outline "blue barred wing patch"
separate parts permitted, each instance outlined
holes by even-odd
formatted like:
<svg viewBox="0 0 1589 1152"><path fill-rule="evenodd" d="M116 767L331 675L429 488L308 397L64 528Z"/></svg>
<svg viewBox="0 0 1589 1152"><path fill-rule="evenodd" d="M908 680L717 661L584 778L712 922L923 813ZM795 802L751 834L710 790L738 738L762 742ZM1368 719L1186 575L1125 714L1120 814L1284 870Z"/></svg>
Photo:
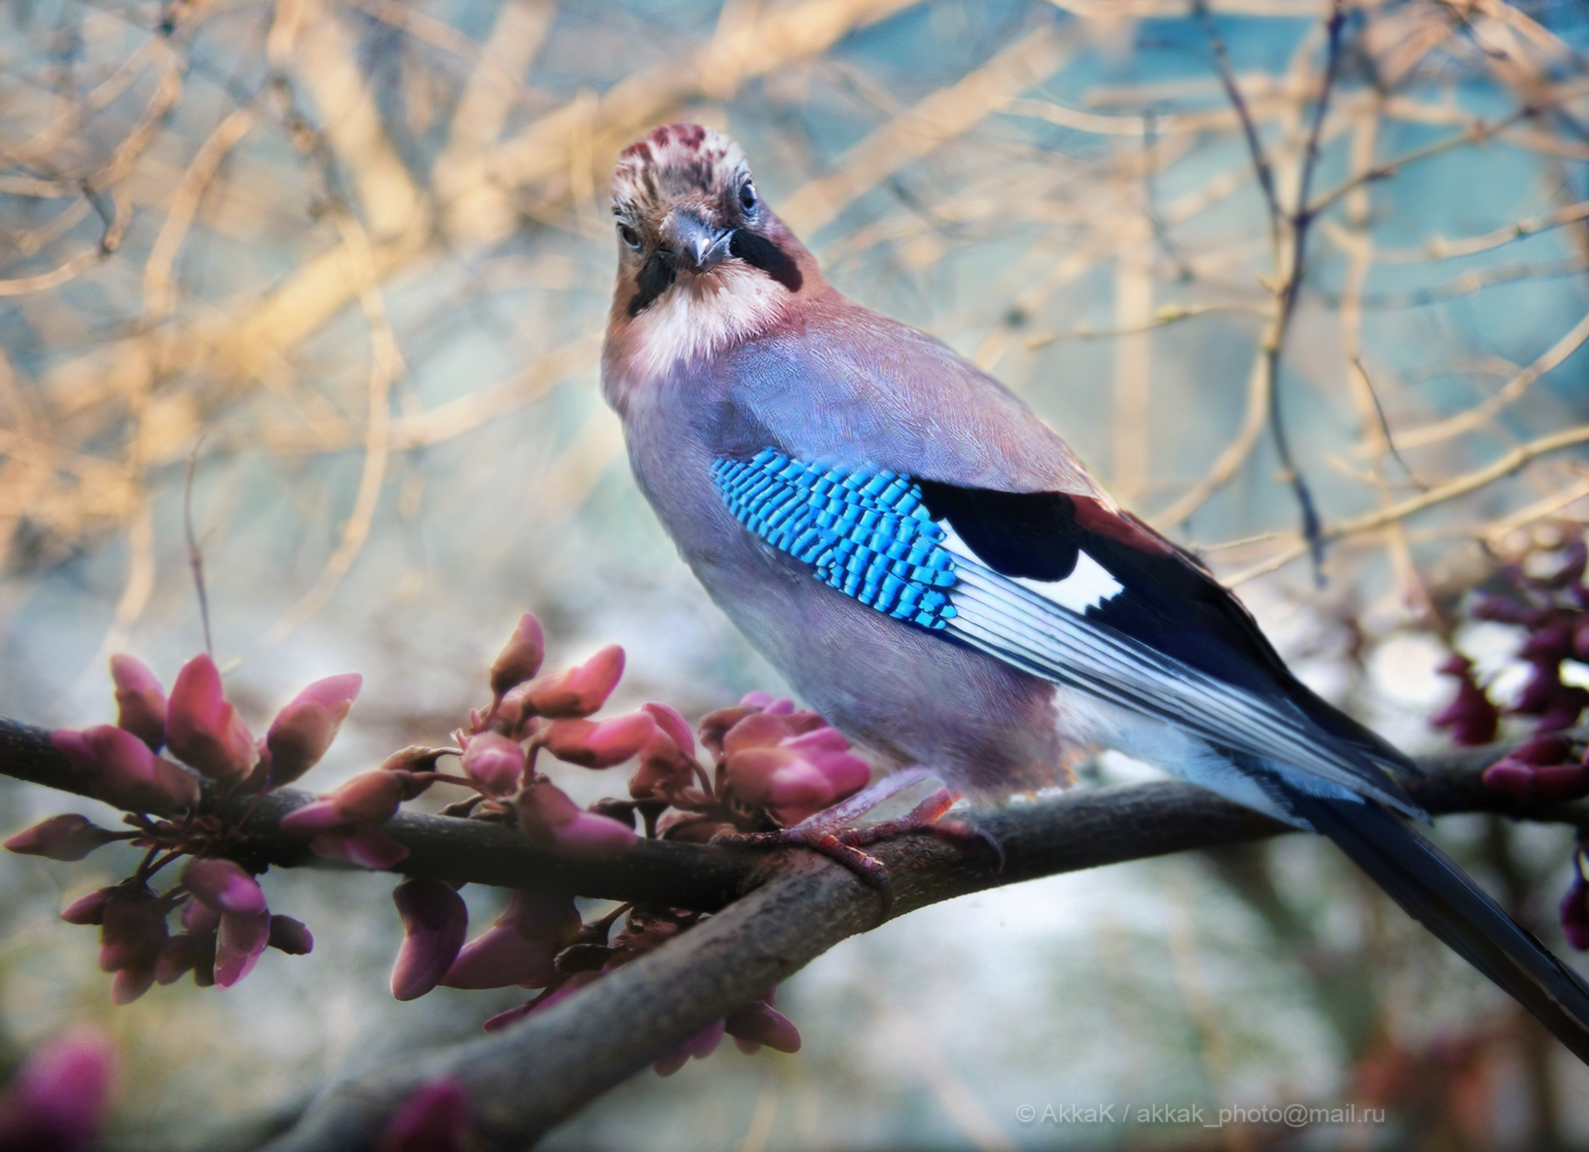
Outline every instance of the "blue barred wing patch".
<svg viewBox="0 0 1589 1152"><path fill-rule="evenodd" d="M770 545L813 567L816 578L877 610L932 630L943 630L957 613L946 590L957 584L955 558L944 545L945 530L928 516L920 491L910 478L887 471L857 472L821 468L792 459L770 448L745 461L722 459L713 464L713 478L729 510L748 529Z"/></svg>

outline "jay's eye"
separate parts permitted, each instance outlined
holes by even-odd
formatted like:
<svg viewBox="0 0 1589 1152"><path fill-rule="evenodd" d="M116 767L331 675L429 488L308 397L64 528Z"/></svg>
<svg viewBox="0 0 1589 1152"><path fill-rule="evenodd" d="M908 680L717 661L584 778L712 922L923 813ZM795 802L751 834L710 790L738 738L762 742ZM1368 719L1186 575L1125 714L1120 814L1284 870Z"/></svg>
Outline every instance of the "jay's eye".
<svg viewBox="0 0 1589 1152"><path fill-rule="evenodd" d="M639 251L641 247L641 238L637 231L627 224L619 222L617 226L620 237L632 250Z"/></svg>
<svg viewBox="0 0 1589 1152"><path fill-rule="evenodd" d="M755 209L757 202L757 195L753 182L747 181L742 186L739 193L740 203L744 211L749 212Z"/></svg>

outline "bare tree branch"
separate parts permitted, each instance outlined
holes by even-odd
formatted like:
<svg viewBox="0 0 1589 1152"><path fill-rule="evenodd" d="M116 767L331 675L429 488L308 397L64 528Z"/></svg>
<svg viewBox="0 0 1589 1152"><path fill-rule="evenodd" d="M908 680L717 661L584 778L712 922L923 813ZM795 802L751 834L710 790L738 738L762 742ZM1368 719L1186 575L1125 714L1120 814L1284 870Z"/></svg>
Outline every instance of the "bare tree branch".
<svg viewBox="0 0 1589 1152"><path fill-rule="evenodd" d="M672 942L509 1029L397 1064L330 1090L291 1131L269 1146L275 1152L374 1149L389 1116L423 1083L447 1076L464 1085L484 1149L521 1148L685 1039L782 980L843 939L876 926L883 909L878 893L835 864L800 852L767 856L740 849L643 840L621 858L573 861L532 846L517 830L470 820L402 813L383 827L411 851L395 870L409 875L514 887L550 887L583 895L722 911ZM1259 839L1288 831L1283 825L1191 785L1167 782L1091 789L973 814L976 823L1000 841L1007 862L1000 873L931 836L908 835L878 844L873 851L893 877L892 917L971 892L1064 872ZM1484 787L1479 776L1505 749L1494 745L1426 757L1418 763L1425 775L1405 782L1410 795L1433 814L1486 811L1523 819L1589 826L1589 803L1532 802ZM0 719L0 774L72 792L82 790L43 729ZM279 866L330 866L275 829L281 816L310 798L284 789L256 806L244 825L264 858ZM242 812L250 802L234 797L224 808Z"/></svg>

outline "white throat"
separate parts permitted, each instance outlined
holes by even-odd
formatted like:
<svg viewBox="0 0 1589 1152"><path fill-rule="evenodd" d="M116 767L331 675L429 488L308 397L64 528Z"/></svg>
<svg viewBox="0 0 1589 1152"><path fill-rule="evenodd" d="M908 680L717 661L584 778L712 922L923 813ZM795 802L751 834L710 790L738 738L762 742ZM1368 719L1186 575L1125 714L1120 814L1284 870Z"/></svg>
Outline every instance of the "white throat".
<svg viewBox="0 0 1589 1152"><path fill-rule="evenodd" d="M632 322L632 372L642 380L663 374L678 362L702 359L769 328L781 315L791 295L785 287L761 271L739 262L725 263L704 276L683 275Z"/></svg>

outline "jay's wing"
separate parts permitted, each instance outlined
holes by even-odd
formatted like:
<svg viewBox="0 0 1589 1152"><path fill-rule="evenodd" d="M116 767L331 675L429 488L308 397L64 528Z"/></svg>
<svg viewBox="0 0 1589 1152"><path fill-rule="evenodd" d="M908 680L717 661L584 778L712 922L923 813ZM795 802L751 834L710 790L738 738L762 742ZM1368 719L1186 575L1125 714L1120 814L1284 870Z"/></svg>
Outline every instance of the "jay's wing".
<svg viewBox="0 0 1589 1152"><path fill-rule="evenodd" d="M1035 675L1192 731L1297 821L1333 840L1405 910L1534 1013L1579 1058L1589 1064L1589 988L1482 890L1457 864L1382 805L1422 817L1388 772L1411 766L1399 752L1313 695L1294 679L1238 601L1191 559L1140 523L1083 494L1020 493L913 480L890 472L815 467L768 448L748 460L719 459L713 472L720 492L737 519L765 542L811 565L815 577L883 613L976 647Z"/></svg>
<svg viewBox="0 0 1589 1152"><path fill-rule="evenodd" d="M882 611L974 646L1030 673L1193 732L1213 746L1284 767L1422 816L1386 770L1412 767L1399 752L1313 695L1291 675L1240 603L1195 562L1143 525L1085 496L1054 492L1013 493L913 480L888 472L816 468L769 449L746 461L721 460L715 471L719 489L738 519L768 543L812 565L814 576Z"/></svg>

